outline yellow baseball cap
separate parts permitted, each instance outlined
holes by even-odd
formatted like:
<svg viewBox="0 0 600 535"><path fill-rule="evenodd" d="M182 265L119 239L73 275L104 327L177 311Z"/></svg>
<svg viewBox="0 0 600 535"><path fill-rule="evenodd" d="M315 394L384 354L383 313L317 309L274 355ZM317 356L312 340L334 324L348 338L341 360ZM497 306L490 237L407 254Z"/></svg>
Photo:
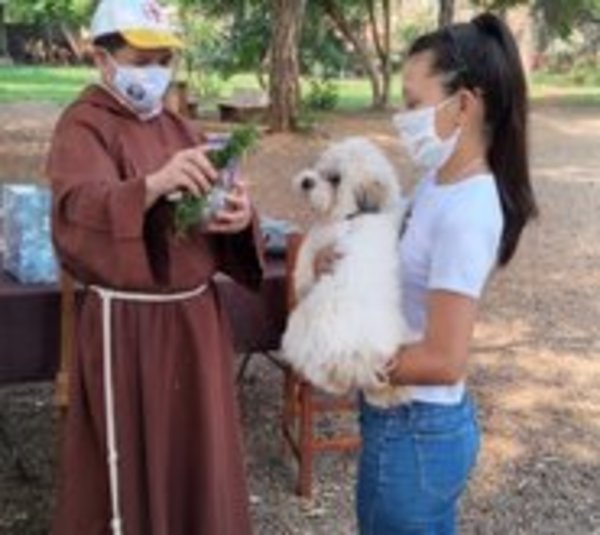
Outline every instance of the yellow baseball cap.
<svg viewBox="0 0 600 535"><path fill-rule="evenodd" d="M171 22L169 14L156 0L101 0L93 16L91 26L91 32L92 40L105 34L120 33L127 43L133 47L140 49L173 48L183 48L183 44Z"/></svg>

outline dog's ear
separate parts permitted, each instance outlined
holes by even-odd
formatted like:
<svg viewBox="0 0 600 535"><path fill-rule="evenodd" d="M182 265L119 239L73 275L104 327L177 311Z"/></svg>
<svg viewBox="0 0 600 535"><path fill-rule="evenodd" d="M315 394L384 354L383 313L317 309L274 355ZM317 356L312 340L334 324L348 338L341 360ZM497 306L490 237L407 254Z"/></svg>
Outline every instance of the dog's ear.
<svg viewBox="0 0 600 535"><path fill-rule="evenodd" d="M364 213L376 213L382 211L386 198L386 187L380 182L371 180L358 186L358 188L355 193L356 203L358 211Z"/></svg>

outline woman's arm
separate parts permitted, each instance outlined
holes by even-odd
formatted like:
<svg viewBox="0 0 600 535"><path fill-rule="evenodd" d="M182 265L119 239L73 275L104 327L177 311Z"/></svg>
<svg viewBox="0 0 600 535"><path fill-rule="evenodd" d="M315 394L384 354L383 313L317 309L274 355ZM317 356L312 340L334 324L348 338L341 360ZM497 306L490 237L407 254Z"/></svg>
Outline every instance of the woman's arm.
<svg viewBox="0 0 600 535"><path fill-rule="evenodd" d="M458 293L440 290L434 290L429 293L428 303L427 328L422 342L402 348L392 359L388 365L387 371L390 382L396 385L449 385L457 383L465 377L470 344L477 312L477 300Z"/></svg>

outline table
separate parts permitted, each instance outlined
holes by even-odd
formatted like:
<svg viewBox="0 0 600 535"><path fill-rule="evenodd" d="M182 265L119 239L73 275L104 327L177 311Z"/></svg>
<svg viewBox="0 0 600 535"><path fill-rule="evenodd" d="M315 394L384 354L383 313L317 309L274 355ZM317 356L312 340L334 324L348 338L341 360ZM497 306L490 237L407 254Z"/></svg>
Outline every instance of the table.
<svg viewBox="0 0 600 535"><path fill-rule="evenodd" d="M53 380L58 369L60 340L60 290L57 285L21 285L1 270L0 275L0 385L33 381ZM268 258L264 280L259 293L255 294L239 286L225 276L217 275L216 282L219 294L230 316L234 338L234 348L240 353L268 352L279 349L281 336L285 326L286 310L285 263L284 259Z"/></svg>

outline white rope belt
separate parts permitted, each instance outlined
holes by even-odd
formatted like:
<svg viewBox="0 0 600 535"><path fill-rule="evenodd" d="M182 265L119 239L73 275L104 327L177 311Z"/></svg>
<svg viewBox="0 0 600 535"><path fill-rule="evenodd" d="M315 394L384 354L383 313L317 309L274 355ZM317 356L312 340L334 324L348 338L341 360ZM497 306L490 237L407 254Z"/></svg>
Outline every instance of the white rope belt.
<svg viewBox="0 0 600 535"><path fill-rule="evenodd" d="M104 383L104 395L106 419L106 435L112 516L111 523L111 530L114 535L123 535L123 524L120 510L119 495L118 452L116 434L116 412L114 398L112 363L113 356L112 333L112 301L121 301L156 304L177 302L191 299L202 294L206 291L208 284L204 284L192 291L170 294L156 294L134 293L104 288L97 286L90 286L91 290L98 294L101 300L102 308L103 371Z"/></svg>

